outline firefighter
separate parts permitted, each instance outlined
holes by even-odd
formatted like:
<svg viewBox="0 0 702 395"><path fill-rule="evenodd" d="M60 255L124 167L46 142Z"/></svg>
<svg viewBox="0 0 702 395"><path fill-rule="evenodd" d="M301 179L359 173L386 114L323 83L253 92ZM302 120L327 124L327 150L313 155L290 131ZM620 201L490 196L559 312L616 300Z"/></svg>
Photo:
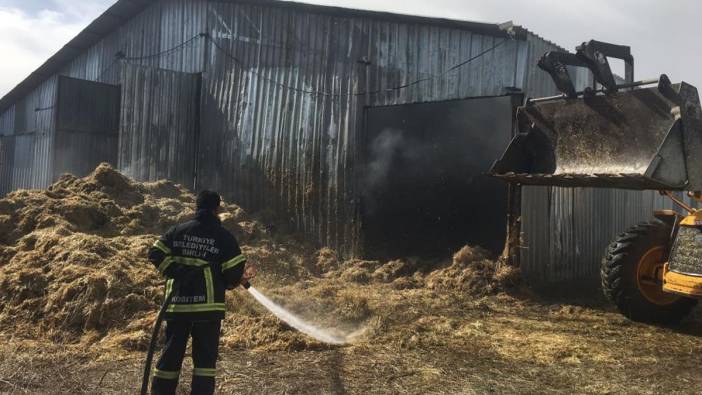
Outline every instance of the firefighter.
<svg viewBox="0 0 702 395"><path fill-rule="evenodd" d="M154 372L152 383L152 394L175 394L188 339L192 336L192 356L194 368L192 379L192 394L212 394L215 388L216 364L221 324L225 314L225 291L246 283L255 276L255 267L246 267L246 261L235 238L223 227L217 215L220 208L221 198L216 192L204 191L198 194L196 203L197 211L193 220L173 227L157 241L149 251L149 259L166 279L166 296L173 290L174 295L165 315L166 325L166 338L165 345Z"/></svg>

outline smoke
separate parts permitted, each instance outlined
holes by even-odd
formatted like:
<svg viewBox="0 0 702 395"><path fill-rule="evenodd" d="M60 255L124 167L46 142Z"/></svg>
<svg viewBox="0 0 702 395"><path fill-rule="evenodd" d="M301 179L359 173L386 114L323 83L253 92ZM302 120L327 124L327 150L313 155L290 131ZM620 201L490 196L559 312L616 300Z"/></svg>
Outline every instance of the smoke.
<svg viewBox="0 0 702 395"><path fill-rule="evenodd" d="M366 200L364 200L366 210L373 212L375 207L374 198L375 193L388 183L391 173L404 163L410 163L418 160L427 154L427 150L432 148L417 139L411 137L403 130L388 128L382 131L371 143L369 147L367 161L362 181L362 186ZM395 171L394 176L398 173Z"/></svg>
<svg viewBox="0 0 702 395"><path fill-rule="evenodd" d="M390 184L397 185L411 179L411 183L415 184L427 176L424 172L431 172L433 167L431 163L433 157L432 152L436 147L432 144L421 140L404 130L392 128L386 128L374 138L369 146L367 160L361 184L364 194L364 208L368 214L373 213L378 209L378 194L384 194ZM425 164L424 169L411 165L419 161Z"/></svg>
<svg viewBox="0 0 702 395"><path fill-rule="evenodd" d="M137 173L138 170L144 168L145 161L144 157L135 161L133 160L128 163L130 164L122 164L119 169L120 172L129 177L135 179L141 179Z"/></svg>
<svg viewBox="0 0 702 395"><path fill-rule="evenodd" d="M407 146L405 138L402 131L394 129L386 129L377 136L371 144L370 153L365 174L364 185L367 190L371 190L385 182L395 155L401 154L403 148Z"/></svg>

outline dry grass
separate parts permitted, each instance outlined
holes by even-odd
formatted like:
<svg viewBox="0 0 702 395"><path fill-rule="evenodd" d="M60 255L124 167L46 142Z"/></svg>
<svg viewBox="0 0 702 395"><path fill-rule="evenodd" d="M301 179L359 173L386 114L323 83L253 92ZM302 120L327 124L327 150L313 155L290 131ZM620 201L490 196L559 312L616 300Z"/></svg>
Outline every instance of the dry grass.
<svg viewBox="0 0 702 395"><path fill-rule="evenodd" d="M414 258L387 262L353 260L339 263L333 250L316 251L288 235L277 234L236 206L228 204L224 222L244 244L247 255L262 266L256 286L289 309L329 330L361 333L353 343L342 347L324 345L299 333L274 318L242 290L230 293L227 299L229 314L223 326L219 393L583 393L695 393L702 384L700 342L702 319L698 314L674 329L629 322L604 304L545 301L518 287L518 273L497 265L484 250L465 247L448 262L423 262ZM142 358L161 293L161 281L143 257L148 246L167 226L192 214L192 195L169 183L137 184L102 165L92 176L82 180L66 177L47 191L22 191L0 201L0 228L6 229L0 241L0 326L4 341L0 347L0 393L135 393L139 384ZM188 393L189 370L185 368L179 393Z"/></svg>
<svg viewBox="0 0 702 395"><path fill-rule="evenodd" d="M393 289L386 285L360 287L355 291L367 298L371 315L377 315L366 337L353 345L312 349L309 345L290 351L261 348L223 348L220 363L220 393L510 393L629 393L633 394L696 393L702 382L698 370L700 364L699 345L702 323L696 316L677 328L661 328L630 322L605 309L567 304L553 305L527 297L501 294L475 299L469 297L458 299L428 291L417 291L382 302ZM98 347L88 351L79 347L11 340L3 346L0 368L0 390L18 393L134 393L140 376L142 354L122 351L114 353ZM189 376L184 372L182 393L187 393Z"/></svg>

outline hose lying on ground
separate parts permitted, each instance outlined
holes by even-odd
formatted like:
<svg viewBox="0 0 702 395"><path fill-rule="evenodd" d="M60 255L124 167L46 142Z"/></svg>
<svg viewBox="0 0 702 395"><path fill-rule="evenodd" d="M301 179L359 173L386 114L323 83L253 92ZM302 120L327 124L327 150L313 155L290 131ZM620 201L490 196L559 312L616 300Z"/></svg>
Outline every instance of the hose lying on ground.
<svg viewBox="0 0 702 395"><path fill-rule="evenodd" d="M181 281L174 281L173 288L169 294L166 297L159 311L153 330L149 346L145 363L140 394L143 395L147 395L151 370L156 344L158 340L158 335L166 312L174 296L178 292ZM248 290L251 286L249 282L244 279L240 285Z"/></svg>
<svg viewBox="0 0 702 395"><path fill-rule="evenodd" d="M174 282L173 288L169 294L166 297L159 311L153 330L145 364L140 395L147 395L150 375L154 352L155 352L155 347L158 340L158 336L163 320L165 314L174 296L178 291L180 282Z"/></svg>

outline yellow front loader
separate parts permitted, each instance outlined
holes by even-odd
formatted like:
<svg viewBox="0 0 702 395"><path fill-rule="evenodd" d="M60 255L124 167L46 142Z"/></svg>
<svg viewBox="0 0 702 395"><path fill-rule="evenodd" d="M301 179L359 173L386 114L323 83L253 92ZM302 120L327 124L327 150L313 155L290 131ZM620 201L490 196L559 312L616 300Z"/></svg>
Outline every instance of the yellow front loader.
<svg viewBox="0 0 702 395"><path fill-rule="evenodd" d="M601 277L604 293L624 315L634 320L664 323L676 322L688 314L702 296L702 212L686 204L679 191L684 191L692 201L702 201L702 113L697 88L685 83L673 84L664 74L657 80L633 82L633 60L627 47L591 41L577 48L576 54L553 52L544 55L538 65L550 74L563 95L529 100L517 112L518 133L502 156L492 168L491 174L506 181L523 185L535 185L656 190L670 198L681 210L682 214L669 210L652 213L652 221L640 224L620 234L607 248L601 264ZM576 91L569 74L574 66L588 68L601 88ZM608 56L625 59L628 82L617 85L609 67Z"/></svg>

